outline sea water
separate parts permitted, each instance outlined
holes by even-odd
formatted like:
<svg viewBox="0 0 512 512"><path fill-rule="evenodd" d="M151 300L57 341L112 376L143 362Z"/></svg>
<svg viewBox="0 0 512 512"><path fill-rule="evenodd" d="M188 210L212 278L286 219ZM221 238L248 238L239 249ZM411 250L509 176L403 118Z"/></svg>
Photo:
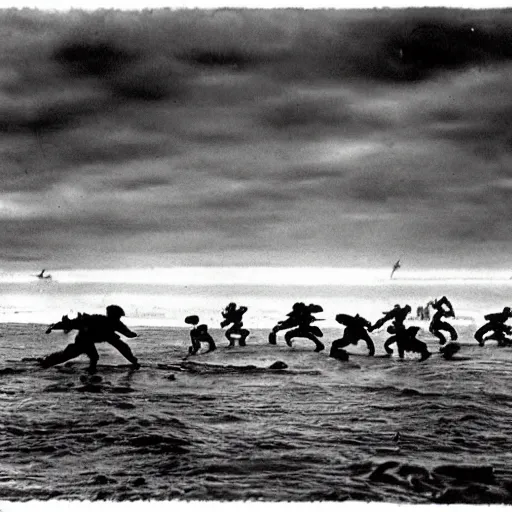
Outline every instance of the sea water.
<svg viewBox="0 0 512 512"><path fill-rule="evenodd" d="M20 321L0 325L0 500L57 499L314 500L363 500L417 503L462 502L481 503L512 502L512 480L509 429L512 416L512 350L491 342L480 348L472 336L484 313L499 311L510 302L509 282L405 283L399 281L371 286L186 286L80 283L3 283L1 289L3 321ZM351 361L341 362L328 357L330 342L343 334L333 315L359 312L373 321L396 303L409 303L413 308L445 293L454 305L461 349L453 361L445 361L438 352L438 342L423 323L419 335L434 355L420 364L417 354L408 354L405 360L367 357L364 343L349 347ZM63 348L75 335L56 332L46 335L44 326L70 311L102 312L109 303L121 304L139 337L128 341L143 367L135 372L109 344L99 344L100 362L97 382L90 382L84 355L69 364L42 371L32 359ZM277 346L267 344L268 327L282 318L296 301L321 303L326 352L317 353L309 340L297 340L290 349L279 334ZM230 349L219 324L222 310L231 300L249 308L243 324L251 331L247 347ZM211 353L188 357L189 335L183 320L187 314L197 314L209 325L219 349ZM373 334L378 356L383 354L384 330ZM280 371L267 370L274 361L283 361L288 368Z"/></svg>

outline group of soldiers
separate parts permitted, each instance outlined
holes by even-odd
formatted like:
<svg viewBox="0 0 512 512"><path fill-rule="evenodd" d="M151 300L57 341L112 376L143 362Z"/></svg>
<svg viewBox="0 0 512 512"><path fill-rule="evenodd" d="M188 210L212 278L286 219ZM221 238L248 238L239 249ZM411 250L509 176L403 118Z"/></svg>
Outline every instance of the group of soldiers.
<svg viewBox="0 0 512 512"><path fill-rule="evenodd" d="M373 324L358 314L354 316L340 313L335 317L337 322L345 327L343 337L332 341L330 356L337 359L348 360L348 354L344 349L351 344L356 346L359 341L366 342L369 357L375 355L375 345L369 333L379 329L389 322L387 332L391 335L383 344L387 356L394 354L391 345L396 344L399 357L403 359L406 352L420 353L422 362L431 356L426 343L417 338L420 327L416 326L406 327L405 321L411 312L410 305L401 306L397 304L389 311L383 312L383 316ZM315 342L315 352L323 351L325 347L319 338L324 337L320 327L311 324L319 320L314 315L323 311L321 305L298 302L294 304L286 319L277 323L268 335L269 344L276 345L278 331L286 331L284 337L288 346L292 347L294 338L304 338ZM429 302L429 306L435 311L429 325L429 332L439 339L440 352L445 358L449 358L460 349L460 345L454 343L458 338L457 330L446 320L455 316L453 306L446 296ZM512 327L505 323L512 315L511 308L505 307L502 312L485 315L487 323L477 330L474 337L482 347L487 340L495 339L500 347L512 344L512 339L507 338L506 334L512 334ZM221 327L232 326L225 332L230 348L234 346L238 337L240 346L245 346L249 331L243 328L242 316L247 311L246 307L237 308L236 303L230 303L222 313L224 319L221 323ZM189 350L189 354L197 354L203 341L209 344L208 351L215 350L216 346L206 324L198 325L199 319L196 315L185 318L186 323L195 325L190 333L192 345Z"/></svg>
<svg viewBox="0 0 512 512"><path fill-rule="evenodd" d="M114 347L136 368L141 367L130 348L116 333L132 338L138 336L120 321L125 312L118 305L107 306L106 315L79 314L77 318L69 319L66 315L56 324L51 325L47 330L47 334L54 330L62 330L67 333L78 330L75 340L62 351L53 353L39 360L40 366L47 368L73 359L82 354L87 355L90 361L89 371L94 374L99 357L95 343L106 342ZM339 314L335 317L337 322L345 327L342 337L332 342L330 356L342 360L348 360L348 354L344 349L361 341L366 342L369 357L375 355L375 346L370 333L388 324L387 332L391 335L384 343L384 350L389 358L393 353L391 345L396 344L399 357L404 358L405 352L420 353L422 362L432 356L426 344L416 337L421 327L413 326L406 327L405 320L411 312L411 307L397 304L373 324L358 314L354 315ZM313 315L323 312L321 305L298 302L294 304L286 319L277 323L268 335L270 345L276 345L278 331L287 331L284 337L288 346L292 347L294 338L305 338L314 341L317 353L326 348L320 340L323 334L320 328L311 324L320 320ZM461 348L455 342L459 336L447 319L455 316L453 305L444 296L429 303L435 311L428 330L439 339L441 354L448 359ZM500 347L512 344L512 339L506 336L512 334L512 327L505 323L512 317L512 310L506 306L502 312L489 314L484 317L487 323L478 329L473 336L482 347L487 340L495 339ZM243 317L248 308L230 303L222 312L221 328L229 327L224 333L232 348L237 342L243 348L251 331L243 327ZM193 326L190 332L191 343L189 355L198 354L202 343L208 343L208 352L215 350L216 345L205 324L201 324L197 314L185 317L185 323ZM450 337L448 342L445 332Z"/></svg>
<svg viewBox="0 0 512 512"><path fill-rule="evenodd" d="M405 327L405 320L412 310L409 305L401 306L397 304L389 311L384 312L382 317L373 324L365 318L357 314L353 316L345 314L338 314L335 318L338 323L345 326L343 337L333 341L330 352L331 357L343 360L348 360L348 354L344 349L351 344L356 346L359 341L364 341L368 347L368 356L373 356L375 352L375 345L369 333L382 327L389 322L388 333L392 335L385 341L384 346L387 355L391 356L393 352L391 345L396 344L399 357L404 358L405 352L416 352L421 354L421 361L425 360L431 355L426 344L417 338L417 334L420 328L415 326ZM297 325L296 329L285 334L285 340L290 347L294 337L301 337L311 339L316 345L315 351L321 351L325 348L318 338L323 335L319 328L310 324L316 320L312 313L323 311L321 307L313 304L306 306L302 303L296 303L288 319L277 324L269 335L269 343L276 344L276 335L279 330L288 329ZM457 333L451 325L443 321L444 316L454 316L453 308L447 298L445 297L433 303L436 312L430 324L430 331L439 338L441 344L446 345L446 338L442 332L447 330L453 342L457 339Z"/></svg>
<svg viewBox="0 0 512 512"><path fill-rule="evenodd" d="M237 338L240 346L246 346L246 340L251 331L243 328L243 323L242 318L248 308L244 306L237 308L236 303L231 303L221 312L223 319L220 324L221 328L231 325L226 331L225 335L229 342L229 347L234 347ZM190 332L191 342L191 347L189 347L189 354L194 355L201 349L201 343L208 343L207 353L216 349L216 345L211 335L209 334L207 324L202 324L198 325L200 321L198 315L193 315L185 317L185 323L195 326Z"/></svg>

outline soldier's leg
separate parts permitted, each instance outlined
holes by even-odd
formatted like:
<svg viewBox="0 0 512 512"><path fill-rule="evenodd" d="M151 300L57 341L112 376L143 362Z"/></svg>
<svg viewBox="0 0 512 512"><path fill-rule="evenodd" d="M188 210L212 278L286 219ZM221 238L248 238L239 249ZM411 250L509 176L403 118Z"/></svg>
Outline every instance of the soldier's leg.
<svg viewBox="0 0 512 512"><path fill-rule="evenodd" d="M200 344L198 340L194 337L192 337L191 340L191 345L189 348L189 354L191 355L195 355L198 351L200 348Z"/></svg>
<svg viewBox="0 0 512 512"><path fill-rule="evenodd" d="M496 331L495 332L495 338L498 342L498 346L501 347L505 346L506 344L506 338L505 334L502 330L498 330Z"/></svg>
<svg viewBox="0 0 512 512"><path fill-rule="evenodd" d="M286 330L297 326L296 321L289 318L285 320L278 322L273 328L271 332L268 337L269 343L273 345L277 345L277 333L282 330Z"/></svg>
<svg viewBox="0 0 512 512"><path fill-rule="evenodd" d="M351 338L344 335L343 338L337 339L333 341L331 346L330 353L330 357L336 357L336 353L340 350L349 345L353 343Z"/></svg>
<svg viewBox="0 0 512 512"><path fill-rule="evenodd" d="M319 338L323 337L323 333L320 328L316 326L310 325L308 329L308 332Z"/></svg>
<svg viewBox="0 0 512 512"><path fill-rule="evenodd" d="M443 333L438 330L438 328L436 328L431 331L433 335L437 337L439 339L439 343L442 345L443 345L447 342L446 338Z"/></svg>
<svg viewBox="0 0 512 512"><path fill-rule="evenodd" d="M95 343L90 343L85 346L83 350L85 354L89 357L90 363L89 367L88 369L89 373L95 373L99 357L97 350L94 344Z"/></svg>
<svg viewBox="0 0 512 512"><path fill-rule="evenodd" d="M342 348L350 344L350 342L344 342L344 338L338 340L334 340L331 346L329 357L330 357L344 361L349 361L349 354Z"/></svg>
<svg viewBox="0 0 512 512"><path fill-rule="evenodd" d="M386 340L384 344L384 348L386 352L388 355L392 355L393 353L393 349L390 348L390 344L391 345L396 342L397 342L397 337L395 336L391 336Z"/></svg>
<svg viewBox="0 0 512 512"><path fill-rule="evenodd" d="M368 331L363 330L360 334L361 339L366 342L369 353L368 356L373 356L375 353L375 347L373 341L367 332Z"/></svg>
<svg viewBox="0 0 512 512"><path fill-rule="evenodd" d="M406 349L407 351L408 349L407 344L407 340L406 338L405 340L403 335L401 336L397 336L396 341L398 354L400 359L404 359Z"/></svg>
<svg viewBox="0 0 512 512"><path fill-rule="evenodd" d="M40 360L40 363L43 368L47 368L66 362L79 356L84 352L83 347L75 343L71 343L64 350L50 354Z"/></svg>
<svg viewBox="0 0 512 512"><path fill-rule="evenodd" d="M113 339L108 340L108 343L115 348L129 361L134 365L139 366L137 358L133 354L129 346L123 341L119 338Z"/></svg>
<svg viewBox="0 0 512 512"><path fill-rule="evenodd" d="M315 352L319 352L324 350L325 348L324 344L311 332L305 332L303 336L308 339L309 339L314 342L316 346L315 351Z"/></svg>
<svg viewBox="0 0 512 512"><path fill-rule="evenodd" d="M217 348L213 338L209 335L207 339L207 341L209 345L208 351L213 351Z"/></svg>
<svg viewBox="0 0 512 512"><path fill-rule="evenodd" d="M439 328L450 334L451 340L452 341L458 340L458 336L457 332L454 327L450 324L446 322L442 322Z"/></svg>
<svg viewBox="0 0 512 512"><path fill-rule="evenodd" d="M427 347L426 343L423 342L417 339L413 339L414 345L414 350L415 352L419 352L421 355L420 361L423 361L430 357L431 354Z"/></svg>
<svg viewBox="0 0 512 512"><path fill-rule="evenodd" d="M485 342L484 337L484 335L493 330L494 330L494 326L490 323L488 323L481 327L475 332L474 337L478 342L480 346L484 346Z"/></svg>
<svg viewBox="0 0 512 512"><path fill-rule="evenodd" d="M292 347L292 339L295 337L304 337L304 332L300 329L295 329L285 333L285 340L288 346Z"/></svg>
<svg viewBox="0 0 512 512"><path fill-rule="evenodd" d="M240 331L241 338L239 340L239 346L246 346L246 341L250 333L250 331L242 328Z"/></svg>
<svg viewBox="0 0 512 512"><path fill-rule="evenodd" d="M228 339L229 343L229 347L234 347L235 345L235 340L236 339L232 338L232 334L233 334L237 333L234 325L232 325L225 333L225 337Z"/></svg>

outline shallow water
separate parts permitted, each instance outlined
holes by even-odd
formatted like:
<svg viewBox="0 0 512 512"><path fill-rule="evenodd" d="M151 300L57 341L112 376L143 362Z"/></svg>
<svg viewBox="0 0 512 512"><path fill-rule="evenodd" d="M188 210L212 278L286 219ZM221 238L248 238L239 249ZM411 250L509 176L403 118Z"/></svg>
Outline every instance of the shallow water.
<svg viewBox="0 0 512 512"><path fill-rule="evenodd" d="M311 342L299 340L291 350L280 338L276 347L266 342L267 331L254 331L245 348L228 349L220 331L211 330L220 348L214 353L185 358L189 337L186 329L156 328L137 329L141 337L129 343L144 366L138 371L130 370L112 347L100 344L99 383L86 376L87 359L77 359L72 365L46 370L38 369L33 361L20 361L64 347L73 336L59 333L45 335L43 326L7 324L2 325L0 387L1 410L0 439L0 500L57 499L332 500L363 500L419 503L445 502L512 503L512 479L509 428L512 411L510 380L512 373L512 349L489 344L481 349L471 338L471 326L461 332L462 349L456 360L446 361L436 354L422 364L412 355L400 363L397 359L367 358L364 345L348 348L355 356L345 363L328 358L328 351L314 354ZM289 369L277 371L261 370L276 361L284 361ZM325 330L326 347L342 330ZM437 342L426 332L419 335L437 352ZM375 335L377 354L382 354L383 333ZM464 465L480 466L480 470L464 469Z"/></svg>

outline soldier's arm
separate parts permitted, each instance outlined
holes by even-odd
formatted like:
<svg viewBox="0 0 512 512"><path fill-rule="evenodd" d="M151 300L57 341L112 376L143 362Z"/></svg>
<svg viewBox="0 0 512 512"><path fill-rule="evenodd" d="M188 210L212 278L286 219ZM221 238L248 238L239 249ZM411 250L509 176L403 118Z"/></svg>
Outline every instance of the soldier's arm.
<svg viewBox="0 0 512 512"><path fill-rule="evenodd" d="M371 332L374 330L378 329L384 325L390 318L390 313L387 313L386 315L375 322L368 330Z"/></svg>
<svg viewBox="0 0 512 512"><path fill-rule="evenodd" d="M372 326L371 322L368 320L362 317L361 318L361 322L364 327L369 328Z"/></svg>
<svg viewBox="0 0 512 512"><path fill-rule="evenodd" d="M129 338L132 338L137 337L137 334L129 329L128 327L121 322L118 322L118 323L115 330L120 333Z"/></svg>

